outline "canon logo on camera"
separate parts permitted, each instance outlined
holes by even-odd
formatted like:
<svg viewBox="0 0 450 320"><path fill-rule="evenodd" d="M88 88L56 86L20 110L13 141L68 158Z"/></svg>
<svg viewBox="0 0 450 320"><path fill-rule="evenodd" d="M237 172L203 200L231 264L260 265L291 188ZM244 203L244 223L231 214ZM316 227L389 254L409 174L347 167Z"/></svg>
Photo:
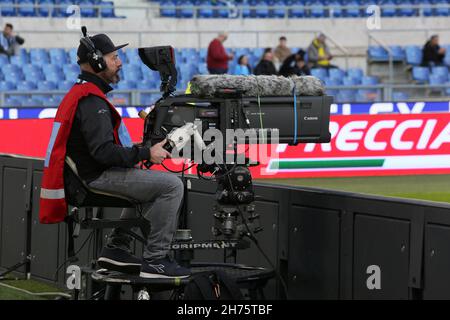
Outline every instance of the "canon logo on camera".
<svg viewBox="0 0 450 320"><path fill-rule="evenodd" d="M318 117L304 117L305 122L306 121L309 121L318 120Z"/></svg>

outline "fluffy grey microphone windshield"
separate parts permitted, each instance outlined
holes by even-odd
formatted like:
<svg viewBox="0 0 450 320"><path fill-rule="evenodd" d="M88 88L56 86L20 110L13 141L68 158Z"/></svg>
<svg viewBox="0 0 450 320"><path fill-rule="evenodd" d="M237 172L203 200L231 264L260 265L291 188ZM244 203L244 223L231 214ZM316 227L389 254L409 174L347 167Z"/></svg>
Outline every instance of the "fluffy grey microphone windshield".
<svg viewBox="0 0 450 320"><path fill-rule="evenodd" d="M325 89L322 83L318 78L311 76L293 76L288 78L280 76L266 76L262 75L258 76L252 75L248 76L234 75L195 75L190 82L192 94L201 97L211 97L219 89L238 89L244 91L243 95L247 97L266 96L292 96L294 85L296 89L296 95L305 96L320 96L325 94Z"/></svg>

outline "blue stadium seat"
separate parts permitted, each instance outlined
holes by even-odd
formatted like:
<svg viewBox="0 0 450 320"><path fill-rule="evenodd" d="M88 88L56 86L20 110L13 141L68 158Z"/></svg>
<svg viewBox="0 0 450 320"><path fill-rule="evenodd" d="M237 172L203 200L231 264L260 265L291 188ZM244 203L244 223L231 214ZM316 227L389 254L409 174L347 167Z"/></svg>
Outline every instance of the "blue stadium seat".
<svg viewBox="0 0 450 320"><path fill-rule="evenodd" d="M285 3L281 0L276 0L278 1L274 1L273 5L274 7L271 12L270 15L271 17L280 18L284 18L286 14L286 10L284 4Z"/></svg>
<svg viewBox="0 0 450 320"><path fill-rule="evenodd" d="M447 82L448 79L449 81L449 71L447 67L443 66L439 66L437 67L433 67L432 70L432 75L435 75L441 77L444 81L442 82Z"/></svg>
<svg viewBox="0 0 450 320"><path fill-rule="evenodd" d="M22 55L18 55L14 56L11 56L9 62L9 63L14 65L23 66L23 65L28 63L27 57Z"/></svg>
<svg viewBox="0 0 450 320"><path fill-rule="evenodd" d="M343 85L346 86L355 86L360 84L361 80L360 78L345 77L344 79L343 77Z"/></svg>
<svg viewBox="0 0 450 320"><path fill-rule="evenodd" d="M94 7L95 3L94 1L90 0L82 0L77 2L80 7L80 12L82 17L96 17L97 15L97 9Z"/></svg>
<svg viewBox="0 0 450 320"><path fill-rule="evenodd" d="M18 9L18 12L19 16L28 17L36 16L35 5L33 0L18 0L17 3L18 4L20 5Z"/></svg>
<svg viewBox="0 0 450 320"><path fill-rule="evenodd" d="M429 74L429 84L432 85L440 85L445 84L447 80L444 76L435 74L431 74L430 76Z"/></svg>
<svg viewBox="0 0 450 320"><path fill-rule="evenodd" d="M54 8L54 1L52 0L38 0L37 5L38 3L37 14L37 15L43 17L47 17L52 16L52 15Z"/></svg>
<svg viewBox="0 0 450 320"><path fill-rule="evenodd" d="M57 86L55 82L49 81L39 81L37 84L38 89L42 91L49 91L56 90L57 88Z"/></svg>
<svg viewBox="0 0 450 320"><path fill-rule="evenodd" d="M377 85L379 83L379 79L377 77L371 76L364 76L363 78L362 76L361 83L363 85Z"/></svg>
<svg viewBox="0 0 450 320"><path fill-rule="evenodd" d="M326 78L323 80L326 86L338 86L342 85L342 78Z"/></svg>
<svg viewBox="0 0 450 320"><path fill-rule="evenodd" d="M428 82L429 78L429 69L425 67L413 67L412 72L412 74L413 80L417 81L419 83L424 83Z"/></svg>
<svg viewBox="0 0 450 320"><path fill-rule="evenodd" d="M205 1L203 1L199 2L199 6L201 6L198 10L198 16L201 18L212 18L214 14L213 10L213 6L211 2L207 0Z"/></svg>
<svg viewBox="0 0 450 320"><path fill-rule="evenodd" d="M398 9L397 14L399 16L404 16L409 17L418 15L417 14L417 9L412 8L413 4L414 6L414 1L413 1L403 0L405 1L401 1L397 4L404 6L406 6Z"/></svg>
<svg viewBox="0 0 450 320"><path fill-rule="evenodd" d="M321 68L314 68L312 69L311 70L311 75L316 77L322 80L328 77L328 73L327 69Z"/></svg>
<svg viewBox="0 0 450 320"><path fill-rule="evenodd" d="M356 1L348 1L350 2L346 3L346 16L349 17L360 17L361 15L359 7L361 5Z"/></svg>
<svg viewBox="0 0 450 320"><path fill-rule="evenodd" d="M433 16L434 14L434 10L431 6L432 2L430 1L421 1L422 3L421 9L424 16Z"/></svg>
<svg viewBox="0 0 450 320"><path fill-rule="evenodd" d="M9 80L15 83L20 82L18 81L23 81L25 78L22 71L19 68L18 70L8 69L7 70L3 69L2 71L5 79Z"/></svg>
<svg viewBox="0 0 450 320"><path fill-rule="evenodd" d="M50 50L49 48L49 53L50 59L52 64L61 65L66 65L68 62L67 54L65 50L60 48L51 48Z"/></svg>
<svg viewBox="0 0 450 320"><path fill-rule="evenodd" d="M228 18L230 14L229 9L225 3L219 3L221 2L217 3L217 7L214 11L214 17L221 18Z"/></svg>
<svg viewBox="0 0 450 320"><path fill-rule="evenodd" d="M410 45L412 46L407 46L405 47L406 61L409 64L418 66L419 65L422 63L422 49L417 46Z"/></svg>
<svg viewBox="0 0 450 320"><path fill-rule="evenodd" d="M337 98L337 102L343 103L344 102L355 102L356 98L355 99L356 91L357 90L339 90L339 91L336 98Z"/></svg>
<svg viewBox="0 0 450 320"><path fill-rule="evenodd" d="M310 12L310 16L316 18L320 18L325 17L325 11L324 6L321 2L317 1L315 1L310 4L311 7Z"/></svg>
<svg viewBox="0 0 450 320"><path fill-rule="evenodd" d="M132 81L120 81L117 86L117 89L120 90L126 90L135 89L136 87L136 82Z"/></svg>
<svg viewBox="0 0 450 320"><path fill-rule="evenodd" d="M2 0L1 5L1 11L0 9L1 16L15 16L16 14L16 10L14 6L15 3L14 0Z"/></svg>
<svg viewBox="0 0 450 320"><path fill-rule="evenodd" d="M10 81L0 81L0 91L12 91L16 90L16 84Z"/></svg>
<svg viewBox="0 0 450 320"><path fill-rule="evenodd" d="M345 15L345 13L341 5L338 1L332 1L328 4L331 8L330 16L337 17L344 17Z"/></svg>
<svg viewBox="0 0 450 320"><path fill-rule="evenodd" d="M347 71L347 76L353 78L361 79L363 77L364 73L362 69L360 68L349 68Z"/></svg>
<svg viewBox="0 0 450 320"><path fill-rule="evenodd" d="M17 90L22 91L30 91L38 89L35 82L27 81L22 81L17 83Z"/></svg>
<svg viewBox="0 0 450 320"><path fill-rule="evenodd" d="M73 48L68 51L69 58L69 62L73 64L76 64L77 62L77 48ZM120 57L120 52L122 51L119 51L119 55Z"/></svg>
<svg viewBox="0 0 450 320"><path fill-rule="evenodd" d="M29 98L30 99L25 100L22 104L23 107L38 107L42 106L42 102L38 100Z"/></svg>
<svg viewBox="0 0 450 320"><path fill-rule="evenodd" d="M393 59L395 61L401 61L405 60L405 53L402 47L400 46L388 46L392 53Z"/></svg>
<svg viewBox="0 0 450 320"><path fill-rule="evenodd" d="M31 64L42 65L49 64L50 62L49 56L47 51L44 49L31 48L30 51L30 62Z"/></svg>
<svg viewBox="0 0 450 320"><path fill-rule="evenodd" d="M186 1L181 1L177 2L177 5L179 9L177 10L176 15L177 18L191 18L194 16L194 12L193 3L190 1L184 0Z"/></svg>
<svg viewBox="0 0 450 320"><path fill-rule="evenodd" d="M408 94L404 92L395 91L392 93L392 97L393 101L405 101L409 99L409 98Z"/></svg>
<svg viewBox="0 0 450 320"><path fill-rule="evenodd" d="M22 105L21 101L18 100L14 98L8 97L5 100L5 106L10 107L21 107Z"/></svg>
<svg viewBox="0 0 450 320"><path fill-rule="evenodd" d="M395 3L393 0L386 0L385 2L384 0L381 9L381 15L384 17L392 17L396 16L397 10L396 12Z"/></svg>
<svg viewBox="0 0 450 320"><path fill-rule="evenodd" d="M263 2L260 2L255 9L255 17L258 18L268 18L269 16L269 8L267 4Z"/></svg>
<svg viewBox="0 0 450 320"><path fill-rule="evenodd" d="M389 60L389 56L387 51L383 48L378 46L370 46L368 49L368 56L370 60L375 61L387 61Z"/></svg>
<svg viewBox="0 0 450 320"><path fill-rule="evenodd" d="M289 11L289 17L294 18L302 18L306 16L304 5L301 1L295 1L292 3L292 7Z"/></svg>
<svg viewBox="0 0 450 320"><path fill-rule="evenodd" d="M338 78L343 79L345 76L345 71L341 70L343 69L335 68L331 68L328 73L330 78Z"/></svg>
<svg viewBox="0 0 450 320"><path fill-rule="evenodd" d="M175 2L171 1L165 1L162 5L161 3L160 12L161 17L176 17L176 9Z"/></svg>
<svg viewBox="0 0 450 320"><path fill-rule="evenodd" d="M0 66L5 65L9 63L9 60L7 56L2 54L0 54Z"/></svg>
<svg viewBox="0 0 450 320"><path fill-rule="evenodd" d="M111 1L104 1L102 2L101 3L102 7L101 5L100 11L101 17L106 18L112 18L116 17L114 9L114 3Z"/></svg>
<svg viewBox="0 0 450 320"><path fill-rule="evenodd" d="M434 3L438 6L435 9L435 15L438 16L448 16L449 14L449 9L448 4L450 3L446 0L438 0ZM439 5L442 5L440 8Z"/></svg>
<svg viewBox="0 0 450 320"><path fill-rule="evenodd" d="M45 78L43 72L40 70L32 70L28 72L24 72L24 76L26 81L35 82L43 81Z"/></svg>
<svg viewBox="0 0 450 320"><path fill-rule="evenodd" d="M58 82L58 90L61 90L66 91L70 90L73 85L74 85L75 81L72 81L68 80L66 81L62 81Z"/></svg>

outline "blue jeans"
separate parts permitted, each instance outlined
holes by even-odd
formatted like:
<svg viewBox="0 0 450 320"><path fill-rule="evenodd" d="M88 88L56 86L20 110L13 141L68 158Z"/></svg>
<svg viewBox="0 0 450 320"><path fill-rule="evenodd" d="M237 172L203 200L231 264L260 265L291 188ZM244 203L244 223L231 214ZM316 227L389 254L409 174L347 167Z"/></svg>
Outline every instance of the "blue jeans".
<svg viewBox="0 0 450 320"><path fill-rule="evenodd" d="M143 216L150 221L151 230L144 248L143 258L147 260L153 260L165 257L168 253L177 225L180 206L183 196L184 187L182 181L175 175L170 173L153 170L143 170L135 168L123 168L113 167L103 172L99 178L89 183L90 187L96 189L132 198L142 203L143 212ZM131 240L129 236L120 231L120 229L114 229L108 238L108 245L127 248ZM132 208L125 208L122 212L120 219L128 219L137 217L136 209Z"/></svg>

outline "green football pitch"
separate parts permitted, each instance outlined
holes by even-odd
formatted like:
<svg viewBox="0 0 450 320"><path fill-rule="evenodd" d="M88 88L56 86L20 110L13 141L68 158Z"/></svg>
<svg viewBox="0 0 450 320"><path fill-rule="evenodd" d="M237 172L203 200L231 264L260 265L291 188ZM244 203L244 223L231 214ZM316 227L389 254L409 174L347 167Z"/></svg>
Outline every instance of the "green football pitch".
<svg viewBox="0 0 450 320"><path fill-rule="evenodd" d="M422 200L445 202L450 202L450 175L417 175L415 176L352 177L346 178L320 178L286 179L262 179L257 181L265 183L272 183L297 186L312 187L335 190L376 195L405 198L410 198Z"/></svg>

